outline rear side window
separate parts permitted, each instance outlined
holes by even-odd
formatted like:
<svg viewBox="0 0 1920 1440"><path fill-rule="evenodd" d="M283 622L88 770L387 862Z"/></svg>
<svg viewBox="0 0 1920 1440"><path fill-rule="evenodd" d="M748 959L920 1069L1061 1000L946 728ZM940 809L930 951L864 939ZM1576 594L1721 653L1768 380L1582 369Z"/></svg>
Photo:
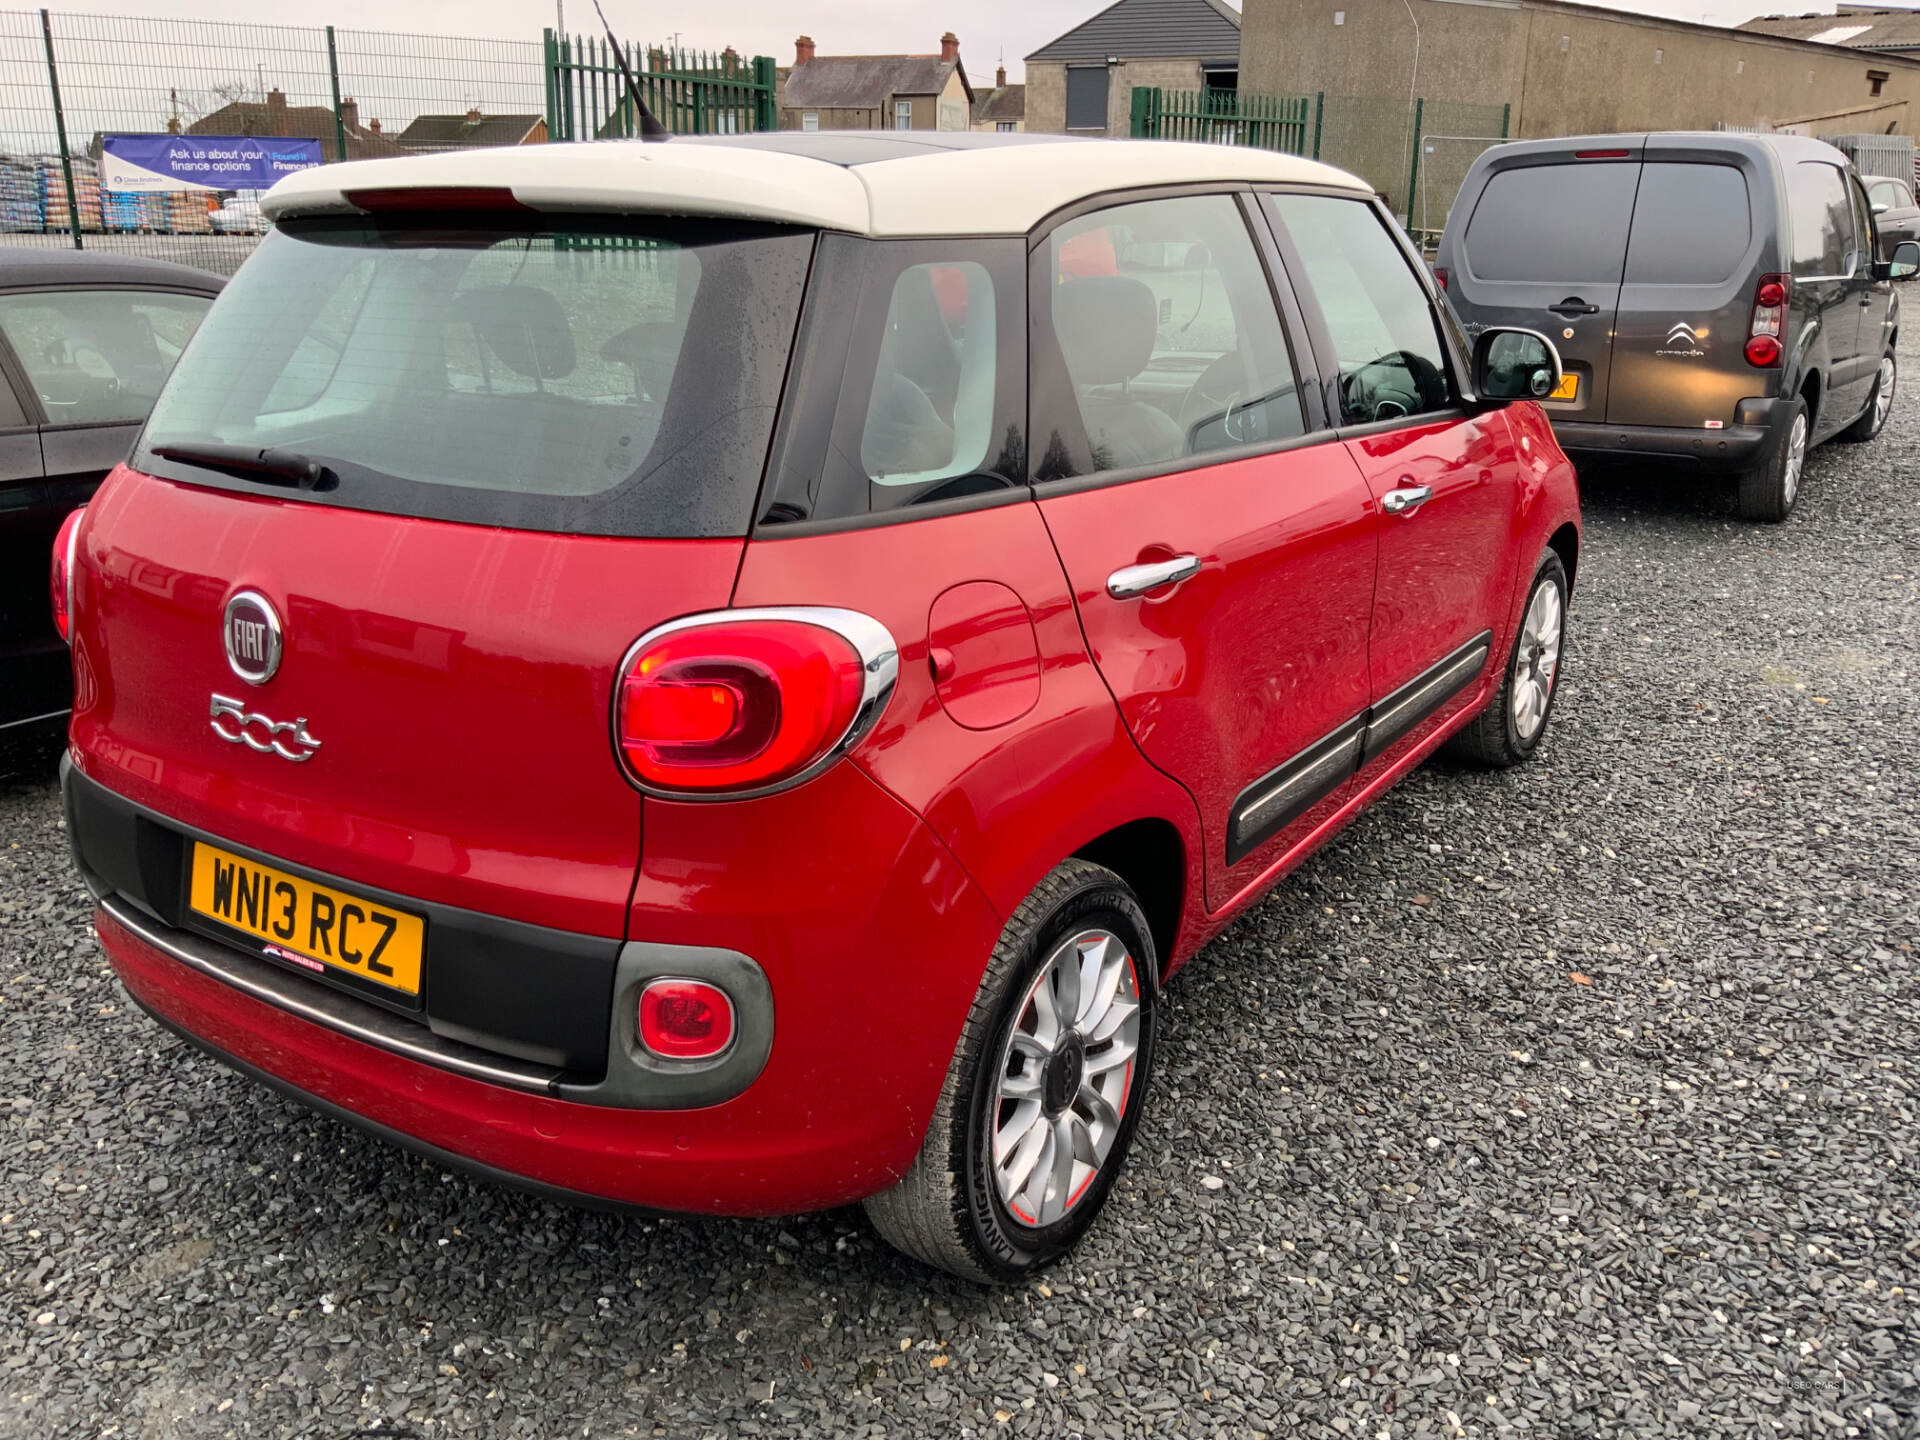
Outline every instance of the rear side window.
<svg viewBox="0 0 1920 1440"><path fill-rule="evenodd" d="M1629 283L1716 284L1732 278L1751 245L1752 227L1748 188L1744 174L1733 166L1689 163L1648 163L1644 168L1632 217L1632 228L1625 278Z"/></svg>
<svg viewBox="0 0 1920 1440"><path fill-rule="evenodd" d="M888 306L860 450L869 481L889 487L917 486L975 473L988 463L988 450L995 440L996 326L994 286L986 268L975 261L908 266L895 280Z"/></svg>
<svg viewBox="0 0 1920 1440"><path fill-rule="evenodd" d="M1462 241L1466 268L1473 277L1487 281L1616 283L1621 279L1629 224L1641 168L1638 163L1609 161L1528 167L1497 171L1489 178L1469 221Z"/></svg>
<svg viewBox="0 0 1920 1440"><path fill-rule="evenodd" d="M50 426L137 422L144 419L211 302L204 296L125 290L70 290L0 296L0 325L40 398Z"/></svg>
<svg viewBox="0 0 1920 1440"><path fill-rule="evenodd" d="M1793 274L1799 278L1840 277L1847 274L1853 222L1845 184L1839 167L1819 162L1799 162L1789 171L1789 193L1792 229Z"/></svg>
<svg viewBox="0 0 1920 1440"><path fill-rule="evenodd" d="M814 238L810 232L718 222L569 222L553 228L522 216L453 229L343 221L278 227L238 274L149 422L138 463L177 478L233 487L249 484L152 451L157 447L267 446L319 461L339 477L332 490L295 493L323 504L512 528L660 537L745 534L758 487Z"/></svg>
<svg viewBox="0 0 1920 1440"><path fill-rule="evenodd" d="M1875 206L1884 206L1891 209L1910 208L1914 202L1911 194L1899 180L1881 178L1870 180L1868 188L1870 201Z"/></svg>

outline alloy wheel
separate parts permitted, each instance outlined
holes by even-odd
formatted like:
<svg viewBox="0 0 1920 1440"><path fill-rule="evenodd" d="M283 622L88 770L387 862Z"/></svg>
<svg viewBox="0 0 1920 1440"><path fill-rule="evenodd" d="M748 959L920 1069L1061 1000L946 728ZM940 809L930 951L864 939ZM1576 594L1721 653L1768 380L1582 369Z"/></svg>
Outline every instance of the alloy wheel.
<svg viewBox="0 0 1920 1440"><path fill-rule="evenodd" d="M992 1110L991 1168L999 1199L1015 1220L1034 1228L1057 1223L1077 1205L1109 1158L1128 1102L1140 1042L1141 1000L1138 970L1123 941L1105 929L1090 929L1067 938L1053 951L1023 998L996 1069Z"/></svg>
<svg viewBox="0 0 1920 1440"><path fill-rule="evenodd" d="M1522 741L1529 742L1538 734L1545 721L1561 649L1564 605L1558 586L1547 579L1537 586L1524 618L1521 638L1517 647L1511 692L1514 726Z"/></svg>
<svg viewBox="0 0 1920 1440"><path fill-rule="evenodd" d="M1796 498L1807 451L1808 423L1805 414L1796 414L1789 437L1783 479L1784 500L1787 507L1791 507Z"/></svg>

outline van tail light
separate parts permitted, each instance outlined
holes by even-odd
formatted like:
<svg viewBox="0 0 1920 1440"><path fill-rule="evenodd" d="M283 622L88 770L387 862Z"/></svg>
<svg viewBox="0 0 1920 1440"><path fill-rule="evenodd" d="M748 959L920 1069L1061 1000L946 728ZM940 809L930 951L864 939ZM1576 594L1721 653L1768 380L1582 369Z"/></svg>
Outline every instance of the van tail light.
<svg viewBox="0 0 1920 1440"><path fill-rule="evenodd" d="M827 768L869 731L888 701L898 674L897 647L884 625L861 613L818 606L713 612L670 622L641 637L627 653L616 679L612 725L615 751L629 780L645 793L693 800L743 798L796 785Z"/></svg>
<svg viewBox="0 0 1920 1440"><path fill-rule="evenodd" d="M1435 266L1432 272L1440 289L1445 292L1449 287L1449 268Z"/></svg>
<svg viewBox="0 0 1920 1440"><path fill-rule="evenodd" d="M734 1040L735 1024L733 1007L726 993L715 985L691 979L665 978L650 981L639 996L635 1030L642 1045L655 1055L668 1060L701 1060L714 1058L727 1050Z"/></svg>
<svg viewBox="0 0 1920 1440"><path fill-rule="evenodd" d="M1764 275L1757 286L1750 324L1750 336L1743 350L1749 364L1757 368L1772 368L1780 365L1784 351L1785 330L1791 278L1783 274Z"/></svg>
<svg viewBox="0 0 1920 1440"><path fill-rule="evenodd" d="M73 573L79 527L85 507L81 506L69 513L58 529L52 550L50 584L51 604L56 630L62 640L70 644L73 613Z"/></svg>

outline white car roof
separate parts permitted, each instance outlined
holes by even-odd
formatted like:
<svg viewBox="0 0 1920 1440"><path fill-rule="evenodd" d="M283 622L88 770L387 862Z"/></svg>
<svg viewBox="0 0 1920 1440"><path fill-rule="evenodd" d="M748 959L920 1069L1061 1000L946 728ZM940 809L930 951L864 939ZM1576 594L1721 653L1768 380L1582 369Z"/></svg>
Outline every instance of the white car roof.
<svg viewBox="0 0 1920 1440"><path fill-rule="evenodd" d="M1373 187L1346 172L1298 157L1247 147L1189 142L1085 140L1054 136L872 132L778 133L747 136L680 138L663 144L624 140L495 148L327 165L295 173L277 183L262 201L268 219L355 211L347 193L363 189L506 187L522 203L541 211L679 214L793 223L876 236L1025 234L1048 214L1077 200L1132 187L1232 181L1317 185L1371 195Z"/></svg>

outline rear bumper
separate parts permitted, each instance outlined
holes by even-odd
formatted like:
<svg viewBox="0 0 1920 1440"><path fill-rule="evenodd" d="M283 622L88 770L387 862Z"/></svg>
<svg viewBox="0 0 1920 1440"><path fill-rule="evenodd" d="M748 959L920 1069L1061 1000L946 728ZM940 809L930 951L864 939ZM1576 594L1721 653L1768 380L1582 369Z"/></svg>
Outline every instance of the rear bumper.
<svg viewBox="0 0 1920 1440"><path fill-rule="evenodd" d="M1555 422L1553 428L1561 447L1575 458L1605 458L1652 461L1695 469L1708 473L1737 473L1757 467L1771 455L1776 439L1776 417L1786 407L1779 401L1767 397L1739 401L1734 421L1722 430L1566 422Z"/></svg>
<svg viewBox="0 0 1920 1440"><path fill-rule="evenodd" d="M742 1027L731 1059L758 1033L764 1043L744 1073L650 1073L617 1027L603 1075L587 1075L477 1047L166 920L109 885L81 858L96 899L95 930L130 998L158 1021L225 1063L298 1099L446 1164L561 1198L673 1213L763 1217L829 1208L887 1189L911 1164L999 920L925 824L846 764L818 780L821 801L858 818L865 843L838 847L846 885L833 884L813 912L794 905L781 925L752 923L728 935L732 948L699 944L741 912L635 914L640 931L674 929L676 941L628 941L610 986L615 1027L645 975L670 971L725 981ZM774 889L736 842L730 869L697 875L711 890L731 880L766 893ZM753 976L765 987L763 1026L739 1000ZM593 1013L609 1014L604 993Z"/></svg>

